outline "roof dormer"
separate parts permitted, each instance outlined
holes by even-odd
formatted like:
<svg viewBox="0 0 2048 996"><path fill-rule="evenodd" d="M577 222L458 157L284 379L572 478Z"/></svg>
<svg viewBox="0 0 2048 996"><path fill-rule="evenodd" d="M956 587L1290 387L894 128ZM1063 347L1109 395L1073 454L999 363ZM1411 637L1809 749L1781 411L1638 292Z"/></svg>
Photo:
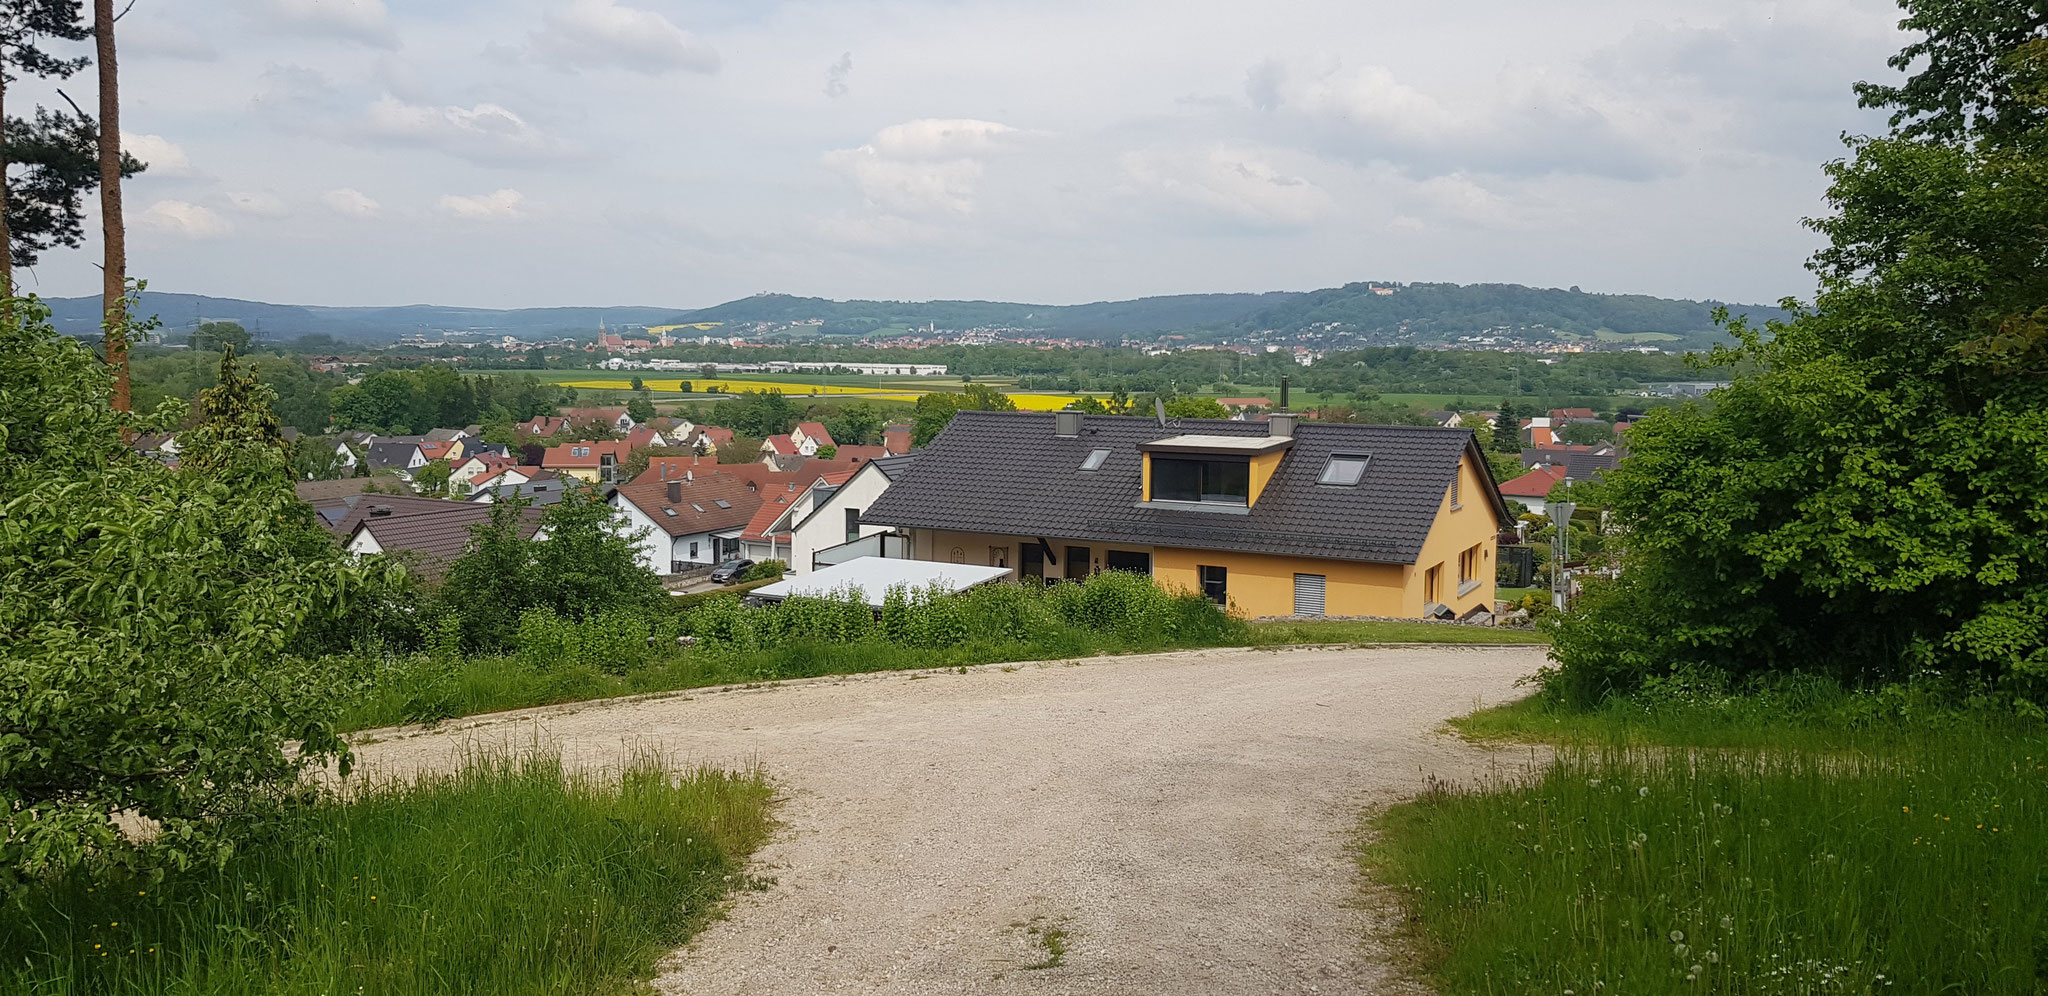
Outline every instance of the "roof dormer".
<svg viewBox="0 0 2048 996"><path fill-rule="evenodd" d="M1144 460L1141 482L1141 501L1150 506L1211 511L1248 512L1255 504L1294 441L1291 436L1241 436L1186 434L1139 444Z"/></svg>

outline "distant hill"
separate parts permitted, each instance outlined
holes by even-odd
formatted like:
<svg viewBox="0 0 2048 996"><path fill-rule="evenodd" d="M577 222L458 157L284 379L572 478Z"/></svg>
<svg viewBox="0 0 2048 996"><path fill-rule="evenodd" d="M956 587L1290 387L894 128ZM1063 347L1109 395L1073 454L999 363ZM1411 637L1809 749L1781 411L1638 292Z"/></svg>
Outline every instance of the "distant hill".
<svg viewBox="0 0 2048 996"><path fill-rule="evenodd" d="M610 326L720 322L729 324L814 322L824 334L861 335L888 329L1007 327L1094 340L1176 333L1199 338L1264 331L1348 334L1366 341L1441 342L1494 329L1552 329L1569 336L1670 336L1694 346L1718 335L1709 316L1719 303L1505 285L1355 283L1316 291L1174 295L1064 306L988 301L843 301L765 293L693 311L641 306L532 308L504 310L420 305L389 307L315 307L161 292L145 293L140 313L159 316L168 330L192 329L199 320L234 320L272 340L319 334L352 341L390 341L414 332L474 331L531 338L593 332L601 321ZM98 297L48 299L60 331L78 335L96 334L100 318ZM1741 305L1730 308L1760 321L1783 316L1775 306Z"/></svg>
<svg viewBox="0 0 2048 996"><path fill-rule="evenodd" d="M1293 331L1334 325L1353 332L1385 335L1404 330L1422 341L1440 340L1496 328L1541 326L1588 337L1603 331L1625 335L1660 333L1687 339L1716 332L1711 313L1724 302L1667 299L1641 295L1599 294L1507 284L1466 285L1429 283L1377 286L1394 288L1393 294L1378 293L1370 283L1356 283L1300 294L1246 317L1236 325L1245 330L1270 329ZM1734 314L1747 314L1757 321L1785 317L1778 307L1757 305L1727 305Z"/></svg>
<svg viewBox="0 0 2048 996"><path fill-rule="evenodd" d="M191 330L199 320L229 320L260 331L264 338L277 339L319 334L355 341L394 340L409 333L471 330L527 337L591 333L601 320L609 325L650 324L676 313L672 307L559 307L501 310L422 305L383 307L333 307L286 305L199 295L146 291L137 314L159 316L167 330ZM100 298L45 298L59 332L75 335L97 335L100 323Z"/></svg>

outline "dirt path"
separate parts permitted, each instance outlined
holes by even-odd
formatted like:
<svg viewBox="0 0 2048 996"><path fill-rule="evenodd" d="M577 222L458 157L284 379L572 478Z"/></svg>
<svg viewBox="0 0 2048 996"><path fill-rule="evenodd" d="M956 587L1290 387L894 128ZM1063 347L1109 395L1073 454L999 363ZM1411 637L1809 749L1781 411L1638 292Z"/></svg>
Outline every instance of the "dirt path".
<svg viewBox="0 0 2048 996"><path fill-rule="evenodd" d="M1543 648L1427 648L1210 651L921 675L893 674L530 712L459 729L385 739L360 751L365 769L391 771L449 763L468 747L556 743L572 763L603 764L638 746L656 747L678 761L763 765L786 788L782 830L756 857L774 886L738 899L731 914L670 961L656 988L674 994L943 993L1411 993L1368 935L1386 911L1361 903L1349 848L1361 808L1415 792L1429 774L1463 778L1484 769L1488 753L1431 732L1444 718L1519 695L1512 682L1541 665ZM1053 966L1043 941L1049 928L1064 932L1065 955Z"/></svg>

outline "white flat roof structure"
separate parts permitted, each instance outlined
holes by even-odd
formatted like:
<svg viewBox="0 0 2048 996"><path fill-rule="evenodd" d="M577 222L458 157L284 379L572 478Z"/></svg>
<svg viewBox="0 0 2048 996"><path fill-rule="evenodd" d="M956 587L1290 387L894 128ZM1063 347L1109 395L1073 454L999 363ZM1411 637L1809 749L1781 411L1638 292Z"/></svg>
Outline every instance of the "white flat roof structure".
<svg viewBox="0 0 2048 996"><path fill-rule="evenodd" d="M913 590L924 590L936 585L952 593L1010 575L1009 568L966 565L892 558L862 557L776 582L748 592L748 596L779 601L791 597L829 597L848 589L857 589L871 606L880 608L890 588L900 585Z"/></svg>

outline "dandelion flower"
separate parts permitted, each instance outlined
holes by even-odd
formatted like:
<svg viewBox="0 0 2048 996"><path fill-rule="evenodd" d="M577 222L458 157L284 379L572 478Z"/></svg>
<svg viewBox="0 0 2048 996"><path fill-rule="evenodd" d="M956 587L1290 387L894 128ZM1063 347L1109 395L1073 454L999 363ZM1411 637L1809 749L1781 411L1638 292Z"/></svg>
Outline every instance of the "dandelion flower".
<svg viewBox="0 0 2048 996"><path fill-rule="evenodd" d="M1639 788L1639 797L1646 798L1650 795L1650 789L1647 785Z"/></svg>
<svg viewBox="0 0 2048 996"><path fill-rule="evenodd" d="M1669 935L1670 940L1674 943L1682 943L1685 939L1685 933L1681 930L1672 930Z"/></svg>

